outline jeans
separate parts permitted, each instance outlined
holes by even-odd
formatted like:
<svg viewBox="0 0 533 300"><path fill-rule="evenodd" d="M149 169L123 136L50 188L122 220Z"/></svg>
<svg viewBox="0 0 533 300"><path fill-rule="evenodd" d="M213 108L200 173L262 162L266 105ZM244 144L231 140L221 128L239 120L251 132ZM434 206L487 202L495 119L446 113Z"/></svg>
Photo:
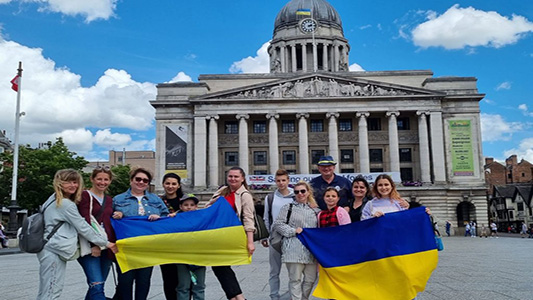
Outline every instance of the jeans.
<svg viewBox="0 0 533 300"><path fill-rule="evenodd" d="M152 270L153 272L153 267L144 268L131 270L127 272L123 273L117 265L118 273L118 289L122 300L133 300L133 295L132 291L134 282L135 282L135 300L146 300L150 289Z"/></svg>
<svg viewBox="0 0 533 300"><path fill-rule="evenodd" d="M79 258L78 259L79 264L81 265L87 278L87 282L89 287L84 300L106 300L104 285L107 278L112 261L107 258L107 250L103 250L100 257L94 257L90 254Z"/></svg>
<svg viewBox="0 0 533 300"><path fill-rule="evenodd" d="M177 290L177 300L187 300L191 299L191 295L193 300L205 300L205 279L206 267L191 266L184 264L177 264L177 271L179 279ZM196 283L192 282L191 275L191 271L196 277Z"/></svg>

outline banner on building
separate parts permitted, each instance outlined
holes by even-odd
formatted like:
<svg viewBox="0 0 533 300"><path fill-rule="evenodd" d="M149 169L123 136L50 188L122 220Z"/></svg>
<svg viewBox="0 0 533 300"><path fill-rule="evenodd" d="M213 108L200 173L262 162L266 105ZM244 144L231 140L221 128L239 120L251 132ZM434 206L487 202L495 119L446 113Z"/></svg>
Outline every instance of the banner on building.
<svg viewBox="0 0 533 300"><path fill-rule="evenodd" d="M451 142L452 171L454 176L474 176L474 163L473 150L472 135L471 120L449 120L449 126Z"/></svg>
<svg viewBox="0 0 533 300"><path fill-rule="evenodd" d="M188 125L182 124L178 124L174 125L166 125L166 135L165 142L166 140L165 151L165 168L167 174L171 172L176 173L182 178L187 178L187 152L188 130Z"/></svg>
<svg viewBox="0 0 533 300"><path fill-rule="evenodd" d="M383 172L379 173L346 173L336 174L336 175L347 178L351 183L356 176L363 176L369 183L373 183L377 177L382 174L386 174L392 177L394 182L402 182L401 177L399 172ZM272 175L247 175L247 183L255 185L275 185L275 175L271 174ZM319 174L290 174L289 179L291 184L295 184L300 181L310 182L314 178L321 175Z"/></svg>

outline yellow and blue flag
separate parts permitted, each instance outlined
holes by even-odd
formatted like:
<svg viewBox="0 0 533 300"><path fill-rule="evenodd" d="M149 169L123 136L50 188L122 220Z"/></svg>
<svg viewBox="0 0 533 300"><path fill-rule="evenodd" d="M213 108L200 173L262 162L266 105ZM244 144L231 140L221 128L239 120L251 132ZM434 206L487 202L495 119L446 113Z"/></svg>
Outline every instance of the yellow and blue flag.
<svg viewBox="0 0 533 300"><path fill-rule="evenodd" d="M311 14L311 9L299 9L296 11L296 15L306 15L310 16Z"/></svg>
<svg viewBox="0 0 533 300"><path fill-rule="evenodd" d="M424 290L433 270L438 266L438 254L432 225L424 207L394 213L389 213L382 217L337 227L310 229L305 229L298 237L303 244L311 251L320 264L319 273L319 281L313 295L320 298L343 300L369 299L390 300L412 299L416 297L417 293Z"/></svg>
<svg viewBox="0 0 533 300"><path fill-rule="evenodd" d="M111 221L117 237L117 246L119 251L116 255L121 271L125 273L129 270L170 263L180 263L204 266L239 265L250 264L251 260L247 248L247 238L242 224L227 201L222 197L209 208L189 212L179 213L174 217L164 217L154 221L148 221L148 217L131 217Z"/></svg>

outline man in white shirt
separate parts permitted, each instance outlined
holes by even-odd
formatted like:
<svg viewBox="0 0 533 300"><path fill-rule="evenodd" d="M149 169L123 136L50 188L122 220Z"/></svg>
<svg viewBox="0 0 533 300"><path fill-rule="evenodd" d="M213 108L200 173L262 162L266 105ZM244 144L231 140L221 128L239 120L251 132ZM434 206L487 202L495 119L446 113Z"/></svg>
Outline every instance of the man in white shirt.
<svg viewBox="0 0 533 300"><path fill-rule="evenodd" d="M289 175L287 171L283 169L279 169L275 175L275 181L277 188L274 192L267 195L265 201L264 216L263 216L265 224L269 231L270 231L274 222L278 216L281 207L294 201L294 194L292 188L289 188ZM265 247L269 247L270 276L269 275L270 297L273 300L279 300L280 296L279 292L280 282L279 277L282 265L281 258L281 253L276 250L271 246L269 246L269 240L265 239L260 242Z"/></svg>

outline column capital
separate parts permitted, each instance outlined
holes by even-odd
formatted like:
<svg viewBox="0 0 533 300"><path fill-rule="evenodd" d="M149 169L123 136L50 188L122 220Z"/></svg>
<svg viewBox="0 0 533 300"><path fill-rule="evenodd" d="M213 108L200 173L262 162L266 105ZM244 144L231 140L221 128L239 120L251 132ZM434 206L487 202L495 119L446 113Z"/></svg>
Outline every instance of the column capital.
<svg viewBox="0 0 533 300"><path fill-rule="evenodd" d="M309 118L309 114L307 113L297 113L296 116L297 119L306 118L306 119Z"/></svg>
<svg viewBox="0 0 533 300"><path fill-rule="evenodd" d="M240 120L241 119L245 119L245 120L249 119L249 115L247 114L237 114L236 117L236 119Z"/></svg>
<svg viewBox="0 0 533 300"><path fill-rule="evenodd" d="M357 118L363 118L361 117L368 118L370 114L369 112L368 112L357 112L356 115Z"/></svg>
<svg viewBox="0 0 533 300"><path fill-rule="evenodd" d="M273 112L271 113L266 114L266 118L269 119L273 118L275 119L279 119L280 115L279 117L279 114Z"/></svg>
<svg viewBox="0 0 533 300"><path fill-rule="evenodd" d="M207 115L205 118L208 120L215 120L215 121L219 119L220 118L218 114L217 116L216 114L214 115Z"/></svg>
<svg viewBox="0 0 533 300"><path fill-rule="evenodd" d="M337 118L341 115L337 112L330 112L326 113L326 118L330 119L331 118Z"/></svg>
<svg viewBox="0 0 533 300"><path fill-rule="evenodd" d="M393 116L393 114L396 118L397 117L401 114L400 113L399 111L388 111L387 113L386 111L386 116L389 117Z"/></svg>
<svg viewBox="0 0 533 300"><path fill-rule="evenodd" d="M426 116L430 114L430 111L418 111L415 113L419 116Z"/></svg>

